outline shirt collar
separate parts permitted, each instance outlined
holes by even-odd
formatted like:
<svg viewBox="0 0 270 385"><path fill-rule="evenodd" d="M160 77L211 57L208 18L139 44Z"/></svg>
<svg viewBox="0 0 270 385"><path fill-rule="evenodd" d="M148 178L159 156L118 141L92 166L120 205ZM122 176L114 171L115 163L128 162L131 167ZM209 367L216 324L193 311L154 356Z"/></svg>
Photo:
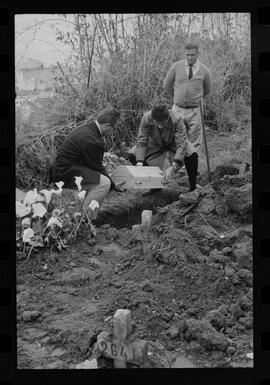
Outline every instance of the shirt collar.
<svg viewBox="0 0 270 385"><path fill-rule="evenodd" d="M197 60L192 66L194 69L198 67L200 63L198 58ZM189 67L189 65L186 59L185 61L185 66Z"/></svg>
<svg viewBox="0 0 270 385"><path fill-rule="evenodd" d="M95 121L95 122L98 128L101 135L102 137L102 134L99 122L96 120Z"/></svg>

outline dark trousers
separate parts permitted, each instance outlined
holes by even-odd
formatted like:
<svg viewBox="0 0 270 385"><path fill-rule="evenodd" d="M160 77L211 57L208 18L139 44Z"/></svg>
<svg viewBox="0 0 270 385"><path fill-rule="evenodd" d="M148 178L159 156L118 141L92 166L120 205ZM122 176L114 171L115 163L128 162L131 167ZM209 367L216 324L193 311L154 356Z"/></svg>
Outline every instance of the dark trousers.
<svg viewBox="0 0 270 385"><path fill-rule="evenodd" d="M196 189L197 178L198 172L198 155L197 153L193 153L192 155L184 158L184 162L186 170L188 175L190 188L190 191L192 191ZM181 162L182 163L178 165L181 167L183 166L183 163Z"/></svg>
<svg viewBox="0 0 270 385"><path fill-rule="evenodd" d="M197 178L198 170L198 155L197 153L193 153L191 156L187 157L184 158L185 167L188 175L190 188L190 191L192 191L196 189Z"/></svg>

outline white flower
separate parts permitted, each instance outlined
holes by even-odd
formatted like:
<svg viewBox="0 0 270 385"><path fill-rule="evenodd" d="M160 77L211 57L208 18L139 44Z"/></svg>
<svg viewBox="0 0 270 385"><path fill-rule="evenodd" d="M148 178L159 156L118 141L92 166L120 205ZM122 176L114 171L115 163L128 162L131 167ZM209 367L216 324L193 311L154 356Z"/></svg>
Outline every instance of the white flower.
<svg viewBox="0 0 270 385"><path fill-rule="evenodd" d="M28 217L27 217L23 219L22 222L22 226L25 227L30 227L31 225L31 219Z"/></svg>
<svg viewBox="0 0 270 385"><path fill-rule="evenodd" d="M47 224L47 227L53 227L55 225L61 228L62 226L62 224L59 219L55 217L51 217Z"/></svg>
<svg viewBox="0 0 270 385"><path fill-rule="evenodd" d="M93 212L90 215L91 220L97 218L98 208L99 208L99 204L96 200L92 200L89 205L89 207L88 205L89 209Z"/></svg>
<svg viewBox="0 0 270 385"><path fill-rule="evenodd" d="M55 183L59 190L60 189L61 190L64 184L64 182L60 181Z"/></svg>
<svg viewBox="0 0 270 385"><path fill-rule="evenodd" d="M31 239L34 235L34 232L32 228L27 228L29 229L25 229L23 232L23 242L25 243L29 243Z"/></svg>
<svg viewBox="0 0 270 385"><path fill-rule="evenodd" d="M26 216L31 212L31 208L30 206L26 206L26 205L18 201L16 201L16 215L17 217L21 217L21 218Z"/></svg>
<svg viewBox="0 0 270 385"><path fill-rule="evenodd" d="M80 199L83 200L85 199L86 191L87 190L83 190L81 191L77 194Z"/></svg>
<svg viewBox="0 0 270 385"><path fill-rule="evenodd" d="M52 212L52 217L56 217L56 218L60 216L62 212L60 209L54 209Z"/></svg>
<svg viewBox="0 0 270 385"><path fill-rule="evenodd" d="M57 195L61 195L61 194L63 190L64 189L60 189L56 190L52 189L51 192Z"/></svg>
<svg viewBox="0 0 270 385"><path fill-rule="evenodd" d="M55 183L58 188L58 190L53 189L49 191L51 191L51 193L55 193L57 195L61 195L63 189L62 188L64 184L64 182L60 181L61 182L57 182Z"/></svg>
<svg viewBox="0 0 270 385"><path fill-rule="evenodd" d="M76 175L75 178L75 183L77 186L79 191L83 190L82 189L81 183L83 179L81 176L77 177Z"/></svg>
<svg viewBox="0 0 270 385"><path fill-rule="evenodd" d="M93 212L94 210L99 208L99 204L96 200L92 200L89 205L89 207Z"/></svg>
<svg viewBox="0 0 270 385"><path fill-rule="evenodd" d="M48 190L42 189L44 190L40 190L40 194L41 193L45 196L45 200L48 205L49 203L50 202L53 191L54 190Z"/></svg>
<svg viewBox="0 0 270 385"><path fill-rule="evenodd" d="M27 192L25 196L23 204L24 203L25 205L29 204L30 205L36 202L39 202L44 201L44 197L39 194L38 193L36 188L33 190L31 190Z"/></svg>
<svg viewBox="0 0 270 385"><path fill-rule="evenodd" d="M32 205L34 211L33 216L33 218L38 216L42 218L46 212L46 209L42 203L36 203Z"/></svg>
<svg viewBox="0 0 270 385"><path fill-rule="evenodd" d="M79 212L75 212L73 215L74 218L82 216L81 215L81 213Z"/></svg>

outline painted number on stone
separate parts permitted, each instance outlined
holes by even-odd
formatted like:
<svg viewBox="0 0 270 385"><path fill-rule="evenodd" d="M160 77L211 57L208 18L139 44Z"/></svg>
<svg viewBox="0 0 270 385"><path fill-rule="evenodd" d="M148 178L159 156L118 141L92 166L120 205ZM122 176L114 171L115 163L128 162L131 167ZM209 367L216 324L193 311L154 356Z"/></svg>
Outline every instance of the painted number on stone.
<svg viewBox="0 0 270 385"><path fill-rule="evenodd" d="M111 345L111 353L113 356L117 356L117 347L113 342Z"/></svg>
<svg viewBox="0 0 270 385"><path fill-rule="evenodd" d="M103 340L99 340L98 345L100 352L103 353L111 358L121 358L125 360L131 359L134 357L130 357L129 350L127 345L119 341L113 342Z"/></svg>
<svg viewBox="0 0 270 385"><path fill-rule="evenodd" d="M125 358L126 361L128 358L128 354L125 350L125 345L123 344L121 348L121 350L120 355Z"/></svg>
<svg viewBox="0 0 270 385"><path fill-rule="evenodd" d="M107 342L103 340L101 342L100 340L101 353L104 352L106 352L107 346Z"/></svg>

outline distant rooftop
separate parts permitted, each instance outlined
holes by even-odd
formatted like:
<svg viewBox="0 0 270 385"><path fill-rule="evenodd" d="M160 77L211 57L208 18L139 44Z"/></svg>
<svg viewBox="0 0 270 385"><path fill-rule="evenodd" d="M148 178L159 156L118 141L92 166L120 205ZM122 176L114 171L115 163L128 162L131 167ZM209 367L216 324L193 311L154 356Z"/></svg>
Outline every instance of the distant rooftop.
<svg viewBox="0 0 270 385"><path fill-rule="evenodd" d="M37 69L43 66L44 64L41 62L37 60L29 58L24 58L19 61L19 62L16 66L16 70L22 70L26 69L28 70Z"/></svg>

